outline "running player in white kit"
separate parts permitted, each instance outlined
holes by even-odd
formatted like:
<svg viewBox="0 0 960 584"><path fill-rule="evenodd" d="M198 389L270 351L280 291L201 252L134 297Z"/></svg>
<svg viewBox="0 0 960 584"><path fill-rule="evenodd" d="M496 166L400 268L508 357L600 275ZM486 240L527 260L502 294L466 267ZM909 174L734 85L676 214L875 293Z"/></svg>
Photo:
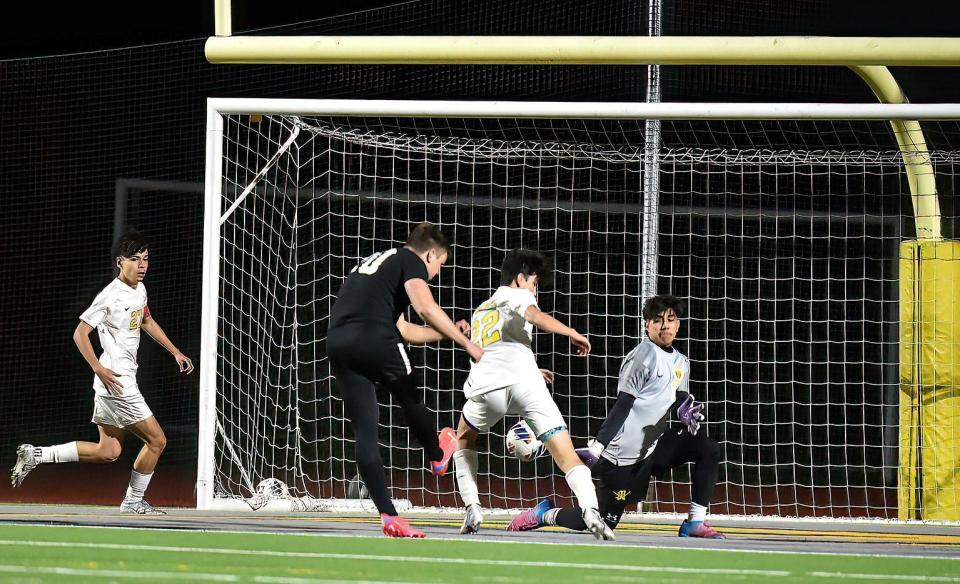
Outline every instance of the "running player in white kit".
<svg viewBox="0 0 960 584"><path fill-rule="evenodd" d="M166 436L141 394L136 379L138 349L142 329L174 356L182 374L193 372L193 363L168 338L158 323L151 317L147 302L147 292L142 281L148 268L148 241L139 233L130 229L117 243L114 255L119 275L98 294L91 305L81 316L73 338L80 352L95 374L93 385L95 395L92 421L99 429L98 443L76 441L42 448L23 443L17 449L17 459L11 474L12 485L17 488L38 464L70 462L106 463L115 461L120 455L125 434L130 431L143 441L144 445L134 463L129 485L120 507L121 512L137 514L165 514L150 505L143 497L151 479L159 457L166 445ZM95 327L104 351L98 359L89 338Z"/></svg>
<svg viewBox="0 0 960 584"><path fill-rule="evenodd" d="M549 283L551 270L544 256L536 251L516 249L507 253L501 269L501 285L490 299L480 305L473 315L471 341L481 346L485 352L482 361L472 363L470 374L464 385L465 403L457 431L458 448L453 456L458 490L466 506L466 516L461 530L463 534L478 532L482 519L477 483L478 459L476 444L479 433L488 431L508 413L522 417L551 454L576 497L586 528L599 539L613 539L613 534L601 518L590 469L581 462L573 447L564 419L546 386L545 379L552 379L552 373L540 370L531 348L533 328L569 337L578 354L585 357L592 347L584 336L539 309L535 295L539 286Z"/></svg>

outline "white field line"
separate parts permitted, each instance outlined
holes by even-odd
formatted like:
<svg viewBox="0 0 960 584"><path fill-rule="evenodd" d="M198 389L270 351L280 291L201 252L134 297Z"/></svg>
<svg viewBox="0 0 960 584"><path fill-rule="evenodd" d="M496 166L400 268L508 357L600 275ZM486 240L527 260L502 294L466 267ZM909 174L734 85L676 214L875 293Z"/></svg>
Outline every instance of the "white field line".
<svg viewBox="0 0 960 584"><path fill-rule="evenodd" d="M122 578L152 580L198 580L224 582L234 582L239 581L239 577L231 574L222 574L187 572L136 571L130 570L79 569L60 567L0 565L0 573L20 573L32 575L39 574L46 574L60 576L107 578Z"/></svg>
<svg viewBox="0 0 960 584"><path fill-rule="evenodd" d="M270 550L251 550L224 548L195 548L191 547L69 542L0 540L0 545L32 547L75 548L178 553L201 553L244 556L255 556L312 559L351 560L439 564L476 565L511 567L531 567L634 572L758 576L790 576L791 572L783 570L763 570L708 568L703 567L691 568L668 566L640 566L609 564L470 559L466 558L421 557L335 553L309 552L286 552Z"/></svg>
<svg viewBox="0 0 960 584"><path fill-rule="evenodd" d="M876 580L914 581L921 582L941 582L956 583L960 582L960 577L940 576L912 575L879 574L857 573L817 572L810 572L806 574L812 577L835 578L853 579Z"/></svg>

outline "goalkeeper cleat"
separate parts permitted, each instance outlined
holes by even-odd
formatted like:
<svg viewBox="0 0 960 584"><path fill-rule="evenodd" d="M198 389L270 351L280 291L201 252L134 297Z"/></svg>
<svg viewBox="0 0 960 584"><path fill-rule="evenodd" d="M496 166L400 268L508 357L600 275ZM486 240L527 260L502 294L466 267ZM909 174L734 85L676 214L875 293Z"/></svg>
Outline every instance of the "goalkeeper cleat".
<svg viewBox="0 0 960 584"><path fill-rule="evenodd" d="M407 538L425 538L425 533L410 526L406 520L396 516L392 516L385 514L381 514L382 528L383 534L390 537Z"/></svg>
<svg viewBox="0 0 960 584"><path fill-rule="evenodd" d="M592 508L583 510L582 515L585 524L588 530L593 534L596 539L608 541L616 539L613 532L607 524L603 520L598 510Z"/></svg>
<svg viewBox="0 0 960 584"><path fill-rule="evenodd" d="M516 516L507 527L507 531L525 531L534 530L544 526L544 516L547 511L554 507L553 503L548 499L543 499L536 506L521 513Z"/></svg>
<svg viewBox="0 0 960 584"><path fill-rule="evenodd" d="M435 476L443 476L448 468L450 460L457 447L457 436L455 431L449 427L445 427L440 432L438 438L439 443L443 456L441 460L431 462L431 470Z"/></svg>
<svg viewBox="0 0 960 584"><path fill-rule="evenodd" d="M120 511L124 514L151 515L167 515L164 511L156 508L143 499L136 501L132 501L125 498L120 505Z"/></svg>
<svg viewBox="0 0 960 584"><path fill-rule="evenodd" d="M27 444L21 444L17 449L17 459L11 473L11 483L14 488L19 487L28 474L37 466L36 459L34 455L34 446Z"/></svg>
<svg viewBox="0 0 960 584"><path fill-rule="evenodd" d="M471 504L466 507L466 513L463 524L460 531L460 534L472 534L478 532L483 519L480 506L476 504Z"/></svg>
<svg viewBox="0 0 960 584"><path fill-rule="evenodd" d="M678 533L679 537L689 537L715 539L725 539L725 536L704 521L695 521L685 520L681 525Z"/></svg>

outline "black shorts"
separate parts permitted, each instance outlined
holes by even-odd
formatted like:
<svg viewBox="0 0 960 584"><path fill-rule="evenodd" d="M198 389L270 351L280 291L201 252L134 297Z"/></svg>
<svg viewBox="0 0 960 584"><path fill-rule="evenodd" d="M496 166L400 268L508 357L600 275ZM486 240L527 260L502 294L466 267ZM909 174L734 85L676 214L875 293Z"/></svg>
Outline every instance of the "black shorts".
<svg viewBox="0 0 960 584"><path fill-rule="evenodd" d="M404 344L399 337L396 330L385 330L381 327L373 327L358 325L349 325L330 330L327 337L327 354L335 375L340 371L353 371L375 383L391 388L395 385L407 385L412 382L412 366Z"/></svg>
<svg viewBox="0 0 960 584"><path fill-rule="evenodd" d="M628 505L638 503L645 498L651 475L662 479L672 469L682 464L695 460L698 451L711 447L713 440L704 433L693 436L682 427L669 427L659 439L654 452L644 460L629 465L619 466L601 457L592 469L592 474L597 483L597 493L600 513L611 528L616 526Z"/></svg>

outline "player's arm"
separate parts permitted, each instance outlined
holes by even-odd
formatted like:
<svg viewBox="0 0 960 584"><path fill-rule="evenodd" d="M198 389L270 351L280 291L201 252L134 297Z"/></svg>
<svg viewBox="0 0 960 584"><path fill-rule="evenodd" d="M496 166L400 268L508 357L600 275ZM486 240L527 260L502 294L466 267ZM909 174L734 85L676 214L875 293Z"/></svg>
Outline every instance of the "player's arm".
<svg viewBox="0 0 960 584"><path fill-rule="evenodd" d="M410 344L427 344L439 341L448 338L429 326L421 326L409 323L402 314L396 324L399 331L403 339ZM470 330L470 325L464 320L460 320L454 324L464 334Z"/></svg>
<svg viewBox="0 0 960 584"><path fill-rule="evenodd" d="M410 300L411 305L423 321L436 332L445 337L450 339L465 349L474 361L479 361L483 355L483 349L469 340L437 304L429 287L424 279L416 278L411 278L404 283L404 287Z"/></svg>
<svg viewBox="0 0 960 584"><path fill-rule="evenodd" d="M85 321L81 320L74 332L73 339L84 359L92 369L97 377L99 378L108 392L114 395L121 395L123 387L121 383L116 379L116 373L102 365L97 358L94 350L89 338L89 334L93 331L93 327Z"/></svg>
<svg viewBox="0 0 960 584"><path fill-rule="evenodd" d="M571 342L577 349L578 355L587 355L591 349L591 344L586 338L574 329L565 325L555 318L539 309L536 305L531 305L526 308L523 316L526 321L531 323L540 330L569 337Z"/></svg>
<svg viewBox="0 0 960 584"><path fill-rule="evenodd" d="M167 336L161 327L152 316L146 314L140 327L151 336L154 340L168 351L174 357L178 364L180 371L187 374L191 373L194 369L192 361L179 350Z"/></svg>

